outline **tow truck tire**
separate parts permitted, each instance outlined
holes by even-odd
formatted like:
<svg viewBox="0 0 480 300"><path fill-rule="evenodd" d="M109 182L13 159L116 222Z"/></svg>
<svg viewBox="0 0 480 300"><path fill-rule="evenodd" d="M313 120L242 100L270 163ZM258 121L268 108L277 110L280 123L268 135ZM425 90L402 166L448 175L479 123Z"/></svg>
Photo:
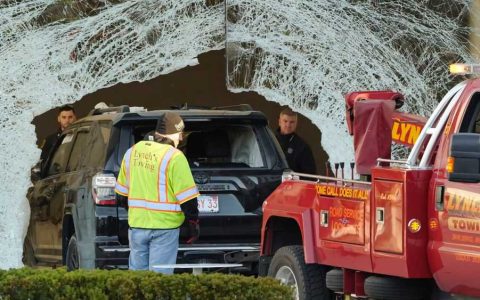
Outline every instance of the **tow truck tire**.
<svg viewBox="0 0 480 300"><path fill-rule="evenodd" d="M78 269L79 269L79 258L77 242L76 237L75 235L72 235L69 241L67 250L66 255L66 263L67 271L72 271Z"/></svg>
<svg viewBox="0 0 480 300"><path fill-rule="evenodd" d="M326 275L326 287L334 292L338 293L342 293L343 291L343 270L341 269L333 269L329 271L328 271Z"/></svg>
<svg viewBox="0 0 480 300"><path fill-rule="evenodd" d="M366 295L370 298L378 300L403 300L407 299L412 300L419 300L428 299L428 295L430 294L428 281L417 279L407 279L392 277L369 276L365 281L364 287Z"/></svg>
<svg viewBox="0 0 480 300"><path fill-rule="evenodd" d="M327 300L334 299L334 296L332 292L326 288L326 274L328 270L327 267L315 264L305 264L303 247L297 245L295 246L286 246L279 249L273 257L268 270L268 276L278 279L285 284L295 286L296 288L296 297L293 299L306 300Z"/></svg>

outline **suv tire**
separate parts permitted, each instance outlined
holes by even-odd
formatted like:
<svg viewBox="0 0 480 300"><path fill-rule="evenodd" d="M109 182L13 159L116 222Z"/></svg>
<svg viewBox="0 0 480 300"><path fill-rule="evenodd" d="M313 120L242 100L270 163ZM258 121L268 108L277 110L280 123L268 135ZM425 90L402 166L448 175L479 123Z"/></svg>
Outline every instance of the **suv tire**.
<svg viewBox="0 0 480 300"><path fill-rule="evenodd" d="M326 274L328 270L327 267L315 264L306 264L304 260L304 254L303 247L298 245L294 246L288 246L280 248L275 254L271 262L268 272L268 276L273 277L279 280L284 284L295 287L296 291L294 291L294 299L303 300L311 299L326 300L334 299L333 293L326 288Z"/></svg>
<svg viewBox="0 0 480 300"><path fill-rule="evenodd" d="M78 251L77 242L75 234L73 235L72 235L69 241L66 254L66 263L67 271L72 271L78 269L79 269L79 258Z"/></svg>

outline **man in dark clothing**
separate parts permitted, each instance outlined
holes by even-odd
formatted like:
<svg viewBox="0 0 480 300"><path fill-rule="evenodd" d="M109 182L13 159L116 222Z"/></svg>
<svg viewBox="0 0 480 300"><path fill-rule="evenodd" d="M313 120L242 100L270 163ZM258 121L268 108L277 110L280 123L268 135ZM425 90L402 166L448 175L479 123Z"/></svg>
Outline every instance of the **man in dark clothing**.
<svg viewBox="0 0 480 300"><path fill-rule="evenodd" d="M67 105L60 106L58 110L57 120L59 124L58 130L54 133L46 137L42 143L40 147L42 150L40 158L41 162L44 163L46 159L47 159L61 134L69 125L76 121L76 117L74 109L72 105Z"/></svg>
<svg viewBox="0 0 480 300"><path fill-rule="evenodd" d="M298 136L295 132L297 125L297 114L289 108L285 108L280 114L279 119L279 127L276 133L276 136L286 157L289 167L295 172L311 174L316 174L316 164L311 150L308 144L306 144L304 140Z"/></svg>

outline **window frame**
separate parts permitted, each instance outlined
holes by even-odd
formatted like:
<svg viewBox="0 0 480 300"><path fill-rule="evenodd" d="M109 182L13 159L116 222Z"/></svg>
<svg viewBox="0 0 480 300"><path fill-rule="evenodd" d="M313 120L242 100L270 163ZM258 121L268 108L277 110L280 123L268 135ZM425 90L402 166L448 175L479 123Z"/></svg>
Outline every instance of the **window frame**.
<svg viewBox="0 0 480 300"><path fill-rule="evenodd" d="M480 92L476 91L471 96L467 105L460 124L459 133L475 133L480 134L480 132L476 132L476 123L480 121Z"/></svg>
<svg viewBox="0 0 480 300"><path fill-rule="evenodd" d="M79 133L84 133L85 131L87 138L87 143L88 145L88 141L91 130L91 124L86 124L84 123L80 126L75 128L74 134L73 143L71 147L69 155L68 160L65 167L64 173L68 173L78 171L83 167L80 163L75 170L70 170L69 168L71 161L73 152L76 147L78 139Z"/></svg>
<svg viewBox="0 0 480 300"><path fill-rule="evenodd" d="M70 145L67 146L65 154L66 158L66 161L63 169L59 170L59 172L54 174L49 174L50 169L52 164L54 160L55 155L57 154L60 147L63 143L63 141L67 135L73 135L72 140L76 139L75 138L75 128L70 128L61 133L60 137L58 138L51 155L49 156L46 164L44 170L43 168L42 176L43 178L47 178L60 175L61 174L65 173L73 146L73 142L70 142Z"/></svg>

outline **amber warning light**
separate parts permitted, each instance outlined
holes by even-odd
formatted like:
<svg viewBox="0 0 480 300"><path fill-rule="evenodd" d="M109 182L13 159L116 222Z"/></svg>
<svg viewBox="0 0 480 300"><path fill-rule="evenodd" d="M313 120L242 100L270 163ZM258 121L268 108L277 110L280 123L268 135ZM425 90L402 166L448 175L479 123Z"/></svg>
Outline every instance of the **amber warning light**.
<svg viewBox="0 0 480 300"><path fill-rule="evenodd" d="M453 173L454 167L454 158L452 157L448 157L447 162L446 169L447 173Z"/></svg>
<svg viewBox="0 0 480 300"><path fill-rule="evenodd" d="M421 228L421 224L420 220L416 219L411 219L408 223L408 228L410 232L415 233L419 232Z"/></svg>
<svg viewBox="0 0 480 300"><path fill-rule="evenodd" d="M435 218L431 218L429 224L431 229L433 230L437 230L438 228L438 222Z"/></svg>
<svg viewBox="0 0 480 300"><path fill-rule="evenodd" d="M480 64L467 64L455 63L457 64L452 64L449 66L449 70L452 75L459 75L476 74L480 74Z"/></svg>

